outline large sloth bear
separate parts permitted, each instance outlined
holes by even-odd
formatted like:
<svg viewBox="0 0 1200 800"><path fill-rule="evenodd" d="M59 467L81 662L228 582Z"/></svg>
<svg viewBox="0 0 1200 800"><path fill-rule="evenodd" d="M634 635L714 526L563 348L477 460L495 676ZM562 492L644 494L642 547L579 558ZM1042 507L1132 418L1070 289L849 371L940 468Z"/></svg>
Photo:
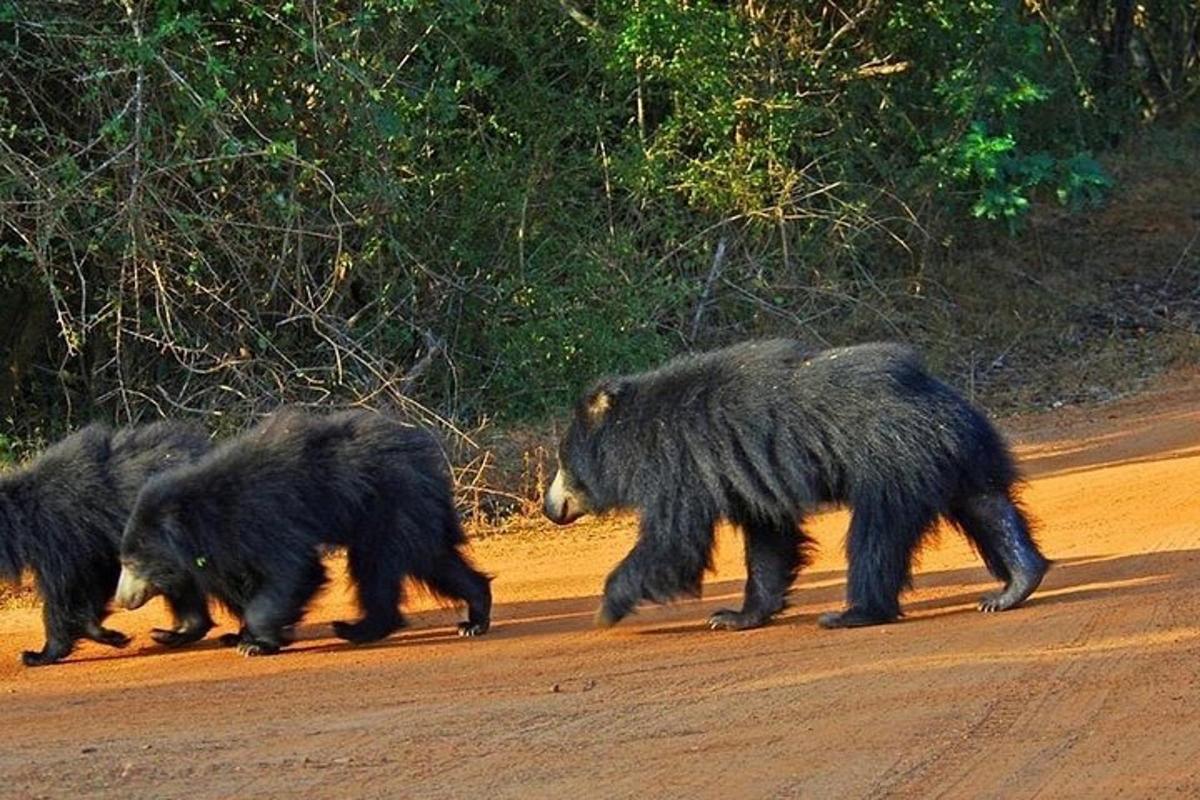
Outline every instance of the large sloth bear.
<svg viewBox="0 0 1200 800"><path fill-rule="evenodd" d="M119 648L130 641L124 634L101 626L117 585L120 568L118 551L121 535L137 494L149 476L194 461L210 447L206 435L192 427L170 422L113 431L95 423L61 440L29 464L0 475L0 579L16 581L24 569L31 569L42 601L46 642L41 651L23 651L22 658L27 667L49 664L68 656L82 637ZM201 639L212 626L204 596L191 581L181 581L166 594L175 618L174 629L155 629L151 636L162 644L176 646Z"/></svg>
<svg viewBox="0 0 1200 800"><path fill-rule="evenodd" d="M611 625L628 615L643 598L662 603L683 594L698 594L703 572L710 567L714 523L723 518L743 529L748 577L742 610L719 610L708 620L714 630L758 627L784 607L784 597L813 542L798 529L806 512L823 503L847 504L853 511L847 542L849 568L846 610L822 614L819 623L829 629L891 622L900 616L899 594L910 582L913 556L939 515L948 518L969 538L1003 588L982 598L980 609L997 612L1019 605L1037 588L1048 566L1031 537L1028 522L1013 498L1016 469L1003 440L982 414L951 389L927 373L914 351L895 344L872 344L815 351L788 340L748 342L710 353L679 358L652 372L603 381L580 399L559 451L559 469L545 496L544 514L563 525L586 513L626 507L642 513L638 543L607 578L598 624Z"/></svg>
<svg viewBox="0 0 1200 800"><path fill-rule="evenodd" d="M116 601L127 609L141 606L158 587L167 589L192 579L242 620L239 636L224 639L246 655L273 654L290 641L290 631L326 578L321 559L322 545L344 546L363 618L356 622L334 622L336 636L358 644L381 639L405 624L399 609L402 583L407 576L426 584L435 594L467 602L470 618L458 627L463 636L483 635L489 627L491 596L489 579L474 569L459 550L465 541L453 503L451 480L442 451L432 434L368 411L350 411L321 416L291 408L281 411L246 433L219 446L198 463L149 482L141 492L126 529L121 548L122 570Z"/></svg>

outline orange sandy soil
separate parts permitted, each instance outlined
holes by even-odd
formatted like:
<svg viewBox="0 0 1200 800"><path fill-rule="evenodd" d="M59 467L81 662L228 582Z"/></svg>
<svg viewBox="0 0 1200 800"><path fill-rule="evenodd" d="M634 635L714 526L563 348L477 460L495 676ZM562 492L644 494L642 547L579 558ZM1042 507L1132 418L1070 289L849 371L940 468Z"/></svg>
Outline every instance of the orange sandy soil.
<svg viewBox="0 0 1200 800"><path fill-rule="evenodd" d="M495 577L496 622L489 636L471 641L453 636L454 611L413 602L412 628L376 646L355 649L331 638L328 622L353 613L340 577L309 613L296 645L277 658L245 659L210 642L184 651L165 651L148 640L148 628L164 622L161 606L112 615L109 624L137 637L124 652L86 643L63 665L34 670L18 667L19 650L42 643L37 609L16 608L0 615L0 797L551 797L555 798L690 797L1200 797L1200 373L1188 373L1145 394L1103 407L1076 408L1005 420L1030 480L1024 498L1041 523L1041 543L1057 564L1025 609L985 617L973 609L976 597L994 584L961 537L948 531L926 550L902 624L850 631L820 631L815 615L839 605L844 591L844 512L826 513L811 524L821 555L795 585L792 607L773 625L747 633L709 632L702 623L709 612L740 598L741 548L736 533L724 532L703 600L647 609L610 632L590 627L603 577L634 540L633 520L614 517L561 529L539 524L475 542L474 555Z"/></svg>

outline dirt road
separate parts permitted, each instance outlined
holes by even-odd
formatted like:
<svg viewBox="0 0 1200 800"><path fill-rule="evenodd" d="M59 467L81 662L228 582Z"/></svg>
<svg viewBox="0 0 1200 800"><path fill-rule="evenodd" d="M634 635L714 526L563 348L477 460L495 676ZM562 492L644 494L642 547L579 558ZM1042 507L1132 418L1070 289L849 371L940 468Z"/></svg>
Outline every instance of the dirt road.
<svg viewBox="0 0 1200 800"><path fill-rule="evenodd" d="M820 631L814 617L842 601L844 513L824 514L811 527L823 547L817 563L796 583L792 606L775 625L745 633L709 632L701 623L713 608L736 601L741 588L740 540L727 532L703 600L646 610L612 631L592 630L591 617L604 574L630 546L635 529L627 518L527 530L476 542L475 556L496 575L496 626L487 638L463 641L452 635L453 612L414 603L413 628L375 647L353 649L331 638L328 622L350 612L342 584L328 590L300 630L301 642L277 658L245 659L211 645L167 653L148 641L147 629L162 622L161 607L112 616L110 624L137 637L125 652L84 644L69 663L34 671L17 666L19 649L41 644L37 609L0 612L0 797L479 797L530 798L1123 797L1200 796L1200 373L1146 395L1103 408L1064 410L1008 421L1030 481L1024 498L1042 524L1041 542L1058 564L1026 609L987 617L974 611L974 601L992 582L961 538L949 532L927 550L902 624L852 631Z"/></svg>

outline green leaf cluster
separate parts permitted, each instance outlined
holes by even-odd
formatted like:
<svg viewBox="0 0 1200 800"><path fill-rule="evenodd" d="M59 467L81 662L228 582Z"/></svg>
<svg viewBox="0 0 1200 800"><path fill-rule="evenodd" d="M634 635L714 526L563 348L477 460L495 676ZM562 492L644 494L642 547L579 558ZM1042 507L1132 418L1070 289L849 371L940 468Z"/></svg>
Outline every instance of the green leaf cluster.
<svg viewBox="0 0 1200 800"><path fill-rule="evenodd" d="M932 220L993 220L1015 228L1040 201L1080 207L1101 202L1111 181L1093 155L1140 111L1138 95L1097 76L1102 54L1091 4L940 0L817 2L645 0L578 3L381 0L318 3L151 0L140 4L0 2L0 263L8 282L36 288L54 307L42 354L57 382L45 397L70 393L71 408L164 402L240 415L279 401L375 400L441 341L444 351L408 390L446 416L537 415L558 407L597 373L645 366L682 347L755 332L828 312L809 303L902 277ZM718 242L730 244L725 262L713 261Z"/></svg>

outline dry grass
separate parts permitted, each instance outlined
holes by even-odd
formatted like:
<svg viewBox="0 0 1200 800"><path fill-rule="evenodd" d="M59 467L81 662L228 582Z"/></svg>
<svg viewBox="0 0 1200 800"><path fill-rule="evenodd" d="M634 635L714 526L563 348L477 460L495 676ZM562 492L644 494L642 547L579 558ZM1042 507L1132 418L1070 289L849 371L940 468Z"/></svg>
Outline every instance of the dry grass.
<svg viewBox="0 0 1200 800"><path fill-rule="evenodd" d="M992 410L1003 412L1064 404L1105 401L1140 389L1151 377L1200 357L1200 175L1192 166L1200 156L1196 126L1185 126L1182 130L1149 132L1106 160L1119 186L1106 207L1093 213L1069 214L1045 205L1022 236L967 252L948 267L945 285L962 310L947 332L949 341L980 342L980 348L929 348L948 362L948 372Z"/></svg>
<svg viewBox="0 0 1200 800"><path fill-rule="evenodd" d="M37 594L31 578L26 577L17 585L6 585L0 584L0 611L5 610L31 608L37 605Z"/></svg>

